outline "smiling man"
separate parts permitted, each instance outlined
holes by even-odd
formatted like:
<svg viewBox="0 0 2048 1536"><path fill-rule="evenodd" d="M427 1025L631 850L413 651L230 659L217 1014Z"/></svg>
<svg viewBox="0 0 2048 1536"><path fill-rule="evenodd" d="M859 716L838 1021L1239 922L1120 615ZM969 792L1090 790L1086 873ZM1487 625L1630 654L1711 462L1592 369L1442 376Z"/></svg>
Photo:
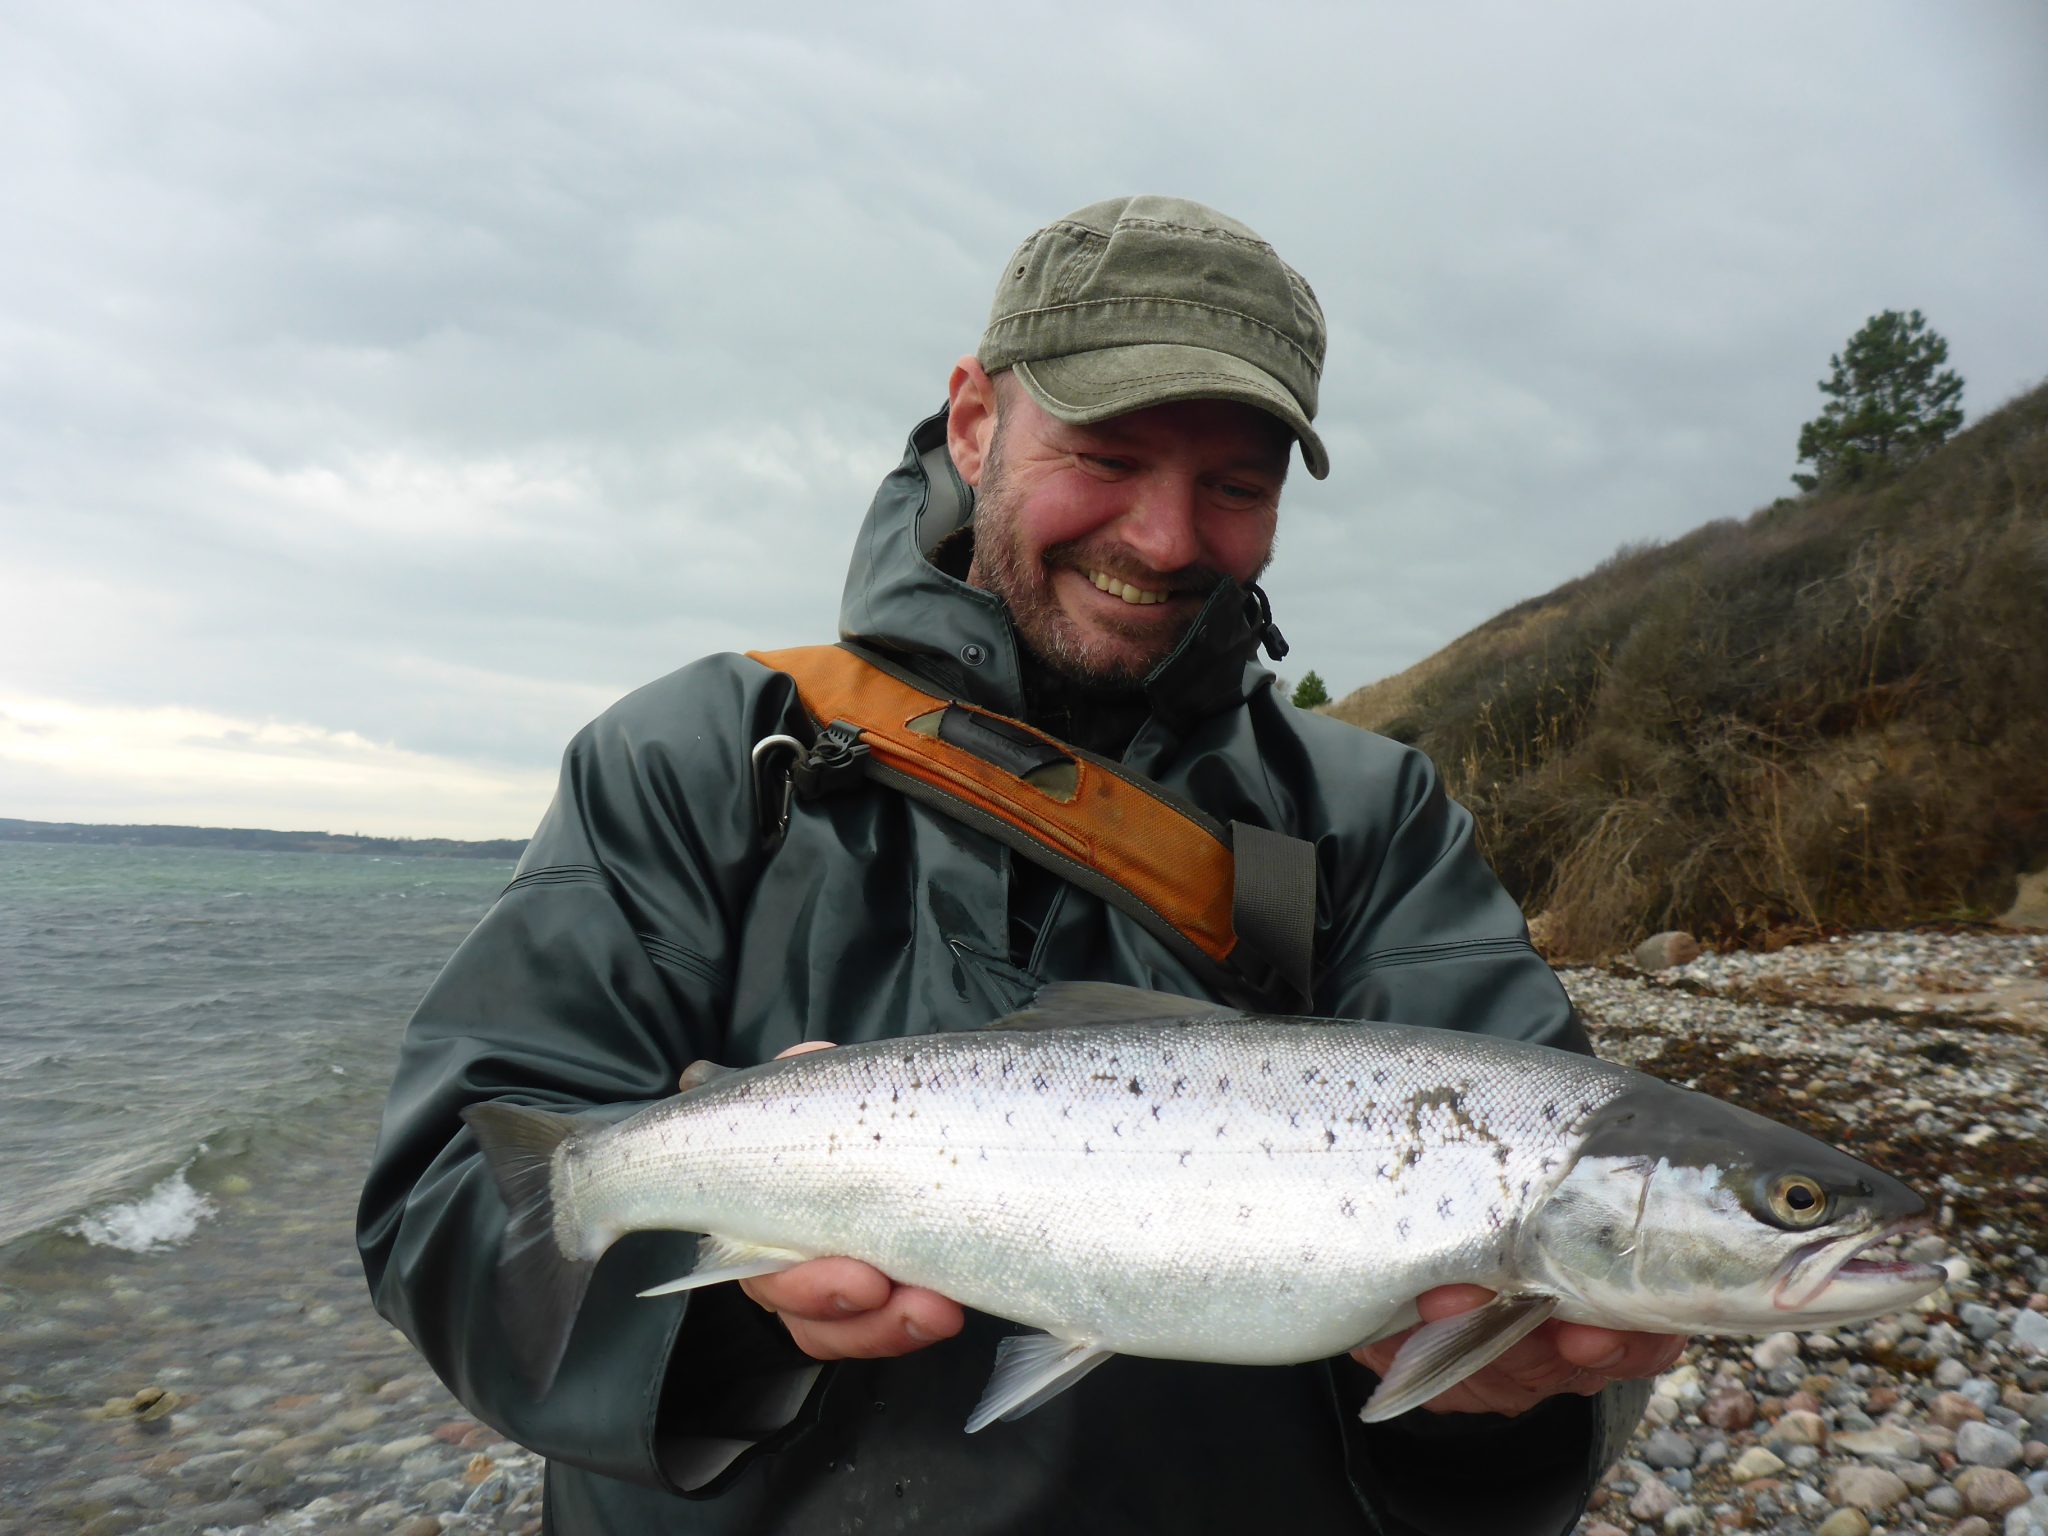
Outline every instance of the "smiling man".
<svg viewBox="0 0 2048 1536"><path fill-rule="evenodd" d="M841 1257L686 1296L634 1297L689 1268L689 1238L640 1233L600 1263L550 1392L522 1380L493 1295L506 1214L459 1113L492 1098L617 1116L668 1094L690 1061L748 1065L791 1050L974 1026L1019 1008L1047 980L1114 980L1187 995L1267 995L1295 1011L1500 1033L1584 1050L1584 1033L1427 761L1407 748L1288 707L1254 654L1283 649L1257 579L1271 558L1292 452L1319 478L1330 468L1314 426L1326 329L1310 287L1246 226L1187 200L1142 196L1094 204L1037 231L1007 262L980 348L953 367L945 411L919 425L860 529L841 610L842 639L927 692L1038 728L1236 829L1240 877L1261 839L1298 849L1310 899L1292 909L1295 963L1225 975L1201 965L1101 889L886 784L858 781L801 800L779 828L777 783L755 778L758 744L818 733L789 675L759 657L707 657L621 701L570 745L558 795L509 888L437 981L412 1021L362 1207L359 1237L377 1303L479 1416L548 1456L547 1528L561 1532L1387 1532L1549 1536L1569 1530L1680 1340L1551 1323L1421 1411L1369 1427L1356 1414L1400 1340L1298 1367L1253 1369L1125 1358L1018 1420L962 1434L1007 1325ZM1473 1287L1444 1287L1416 1299L1425 1321L1479 1304Z"/></svg>

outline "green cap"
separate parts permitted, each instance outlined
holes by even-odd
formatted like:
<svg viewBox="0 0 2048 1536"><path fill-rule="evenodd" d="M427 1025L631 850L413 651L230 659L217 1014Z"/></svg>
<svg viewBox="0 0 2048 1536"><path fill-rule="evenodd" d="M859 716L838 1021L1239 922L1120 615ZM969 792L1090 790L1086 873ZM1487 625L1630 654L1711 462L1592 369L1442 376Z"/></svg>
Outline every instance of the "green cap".
<svg viewBox="0 0 2048 1536"><path fill-rule="evenodd" d="M991 374L1007 367L1043 409L1063 422L1082 424L1181 399L1226 399L1253 405L1279 418L1296 435L1308 471L1319 480L1328 474L1328 454L1312 426L1327 337L1322 311L1308 283L1247 226L1191 200L1142 194L1095 203L1047 226L1025 240L1004 270L977 357Z"/></svg>

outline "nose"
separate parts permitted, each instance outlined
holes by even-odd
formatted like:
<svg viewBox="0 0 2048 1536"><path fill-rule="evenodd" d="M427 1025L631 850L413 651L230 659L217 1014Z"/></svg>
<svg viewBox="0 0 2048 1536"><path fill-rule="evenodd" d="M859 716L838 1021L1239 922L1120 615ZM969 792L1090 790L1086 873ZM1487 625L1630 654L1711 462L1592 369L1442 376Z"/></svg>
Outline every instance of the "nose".
<svg viewBox="0 0 2048 1536"><path fill-rule="evenodd" d="M1147 477L1136 487L1134 503L1118 522L1117 529L1126 547L1153 571L1166 575L1197 563L1201 552L1196 485L1190 477L1156 473Z"/></svg>

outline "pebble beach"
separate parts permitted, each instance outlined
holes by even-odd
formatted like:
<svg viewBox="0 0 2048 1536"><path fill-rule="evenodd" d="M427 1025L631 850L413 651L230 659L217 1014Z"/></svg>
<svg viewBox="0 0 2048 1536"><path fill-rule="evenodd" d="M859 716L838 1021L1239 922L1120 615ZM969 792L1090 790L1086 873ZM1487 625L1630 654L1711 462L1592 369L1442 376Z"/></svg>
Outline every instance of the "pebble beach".
<svg viewBox="0 0 2048 1536"><path fill-rule="evenodd" d="M1648 973L1624 962L1561 972L1603 1054L1802 1126L1897 1174L1942 1204L1937 1236L1916 1238L1915 1255L1953 1256L1950 1283L1913 1312L1819 1335L1697 1341L1658 1386L1643 1430L1597 1491L1582 1536L1722 1530L1862 1536L1899 1532L2048 1536L2048 935L1972 931L1860 934L1758 954L1711 955ZM359 1166L303 1168L262 1188L251 1178L208 1197L234 1207L214 1219L210 1243L122 1260L98 1252L85 1278L71 1249L54 1245L14 1265L0 1297L0 1533L181 1536L538 1531L539 1461L465 1414L369 1306L349 1236Z"/></svg>

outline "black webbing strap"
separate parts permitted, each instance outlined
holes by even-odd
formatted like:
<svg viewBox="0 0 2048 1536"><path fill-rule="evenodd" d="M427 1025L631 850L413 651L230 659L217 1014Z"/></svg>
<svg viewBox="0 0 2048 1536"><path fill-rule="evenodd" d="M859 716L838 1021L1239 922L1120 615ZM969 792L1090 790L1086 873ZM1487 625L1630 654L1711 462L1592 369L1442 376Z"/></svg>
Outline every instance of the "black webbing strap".
<svg viewBox="0 0 2048 1536"><path fill-rule="evenodd" d="M1317 892L1317 870L1313 843L1238 820L1231 824L1234 867L1233 926L1240 942L1266 959L1306 1005L1311 996Z"/></svg>

